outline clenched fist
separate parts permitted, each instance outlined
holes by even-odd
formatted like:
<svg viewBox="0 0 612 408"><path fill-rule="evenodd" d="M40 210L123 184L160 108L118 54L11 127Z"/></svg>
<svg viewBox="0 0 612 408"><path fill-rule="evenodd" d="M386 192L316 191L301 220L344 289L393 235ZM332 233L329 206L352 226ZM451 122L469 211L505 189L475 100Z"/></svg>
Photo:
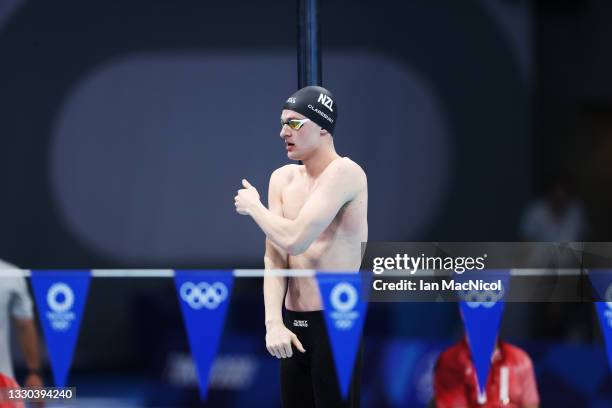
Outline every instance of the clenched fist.
<svg viewBox="0 0 612 408"><path fill-rule="evenodd" d="M243 189L238 190L237 194L235 197L235 203L236 211L240 214L245 215L249 215L250 210L256 205L260 204L260 197L258 191L245 179L242 180Z"/></svg>

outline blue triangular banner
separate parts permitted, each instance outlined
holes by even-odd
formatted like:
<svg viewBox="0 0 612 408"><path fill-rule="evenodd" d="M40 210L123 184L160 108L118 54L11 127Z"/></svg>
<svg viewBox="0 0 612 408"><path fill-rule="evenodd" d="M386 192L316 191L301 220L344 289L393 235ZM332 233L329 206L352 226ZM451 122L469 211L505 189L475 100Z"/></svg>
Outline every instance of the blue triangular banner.
<svg viewBox="0 0 612 408"><path fill-rule="evenodd" d="M588 273L591 283L596 293L595 299L599 301L606 302L612 302L612 270L604 269L590 269Z"/></svg>
<svg viewBox="0 0 612 408"><path fill-rule="evenodd" d="M602 330L608 357L609 365L612 372L612 302L596 302L595 305L597 312L599 316L601 328Z"/></svg>
<svg viewBox="0 0 612 408"><path fill-rule="evenodd" d="M210 371L218 350L219 343L233 286L233 271L180 270L175 272L175 282L179 301L185 324L189 342L199 381L201 399L205 400L207 396Z"/></svg>
<svg viewBox="0 0 612 408"><path fill-rule="evenodd" d="M337 273L317 273L317 278L324 306L324 313L330 344L334 358L342 398L347 399L356 356L361 339L367 306L367 300L363 295L361 276L357 274Z"/></svg>
<svg viewBox="0 0 612 408"><path fill-rule="evenodd" d="M597 299L602 301L595 302L595 307L598 314L607 352L610 370L612 370L612 270L596 269L598 270L589 270L589 277L594 288L597 293Z"/></svg>
<svg viewBox="0 0 612 408"><path fill-rule="evenodd" d="M33 270L31 280L35 299L46 342L53 375L57 387L67 387L67 379L72 360L87 297L91 274L89 270L72 270L68 271L48 270Z"/></svg>
<svg viewBox="0 0 612 408"><path fill-rule="evenodd" d="M467 338L478 382L480 398L486 395L486 383L490 368L492 355L495 349L499 327L504 307L504 298L509 288L509 270L488 270L475 273L466 272L455 280L464 283L468 282L492 284L499 284L500 288L496 289L489 287L483 289L471 288L458 294L462 299L460 306Z"/></svg>

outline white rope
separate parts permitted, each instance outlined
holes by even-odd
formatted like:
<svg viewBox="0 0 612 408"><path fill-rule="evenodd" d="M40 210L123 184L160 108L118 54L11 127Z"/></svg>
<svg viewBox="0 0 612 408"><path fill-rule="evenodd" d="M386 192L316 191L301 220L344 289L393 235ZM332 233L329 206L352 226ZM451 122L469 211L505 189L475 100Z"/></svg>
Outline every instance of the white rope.
<svg viewBox="0 0 612 408"><path fill-rule="evenodd" d="M272 276L279 277L283 276L288 277L314 277L317 271L310 269L273 269L269 270L259 269L237 269L233 271L235 277L249 277L253 278L267 276Z"/></svg>
<svg viewBox="0 0 612 408"><path fill-rule="evenodd" d="M175 271L171 269L94 269L90 271L92 277L101 278L173 278L175 275ZM306 269L277 269L273 270L255 269L237 269L232 271L234 277L256 278L268 276L305 277L315 277L316 270ZM31 277L31 271L23 269L0 269L0 278Z"/></svg>
<svg viewBox="0 0 612 408"><path fill-rule="evenodd" d="M93 269L91 272L92 277L101 278L172 278L175 274L174 270L170 269ZM275 269L271 270L259 269L237 269L232 271L233 276L243 278L258 278L266 276L305 277L314 277L318 271L311 269ZM561 269L557 270L545 269L513 269L509 272L511 276L578 276L582 273L580 269ZM374 277L397 276L427 277L440 276L438 273L449 272L445 271L419 270L415 271L401 270L388 270ZM0 277L31 277L31 270L23 269L13 269L0 269ZM486 272L477 272L470 273L470 277L476 277L479 273L483 277L487 277Z"/></svg>
<svg viewBox="0 0 612 408"><path fill-rule="evenodd" d="M174 271L171 269L131 269L127 270L107 269L93 269L91 272L92 277L111 278L161 278L174 277Z"/></svg>

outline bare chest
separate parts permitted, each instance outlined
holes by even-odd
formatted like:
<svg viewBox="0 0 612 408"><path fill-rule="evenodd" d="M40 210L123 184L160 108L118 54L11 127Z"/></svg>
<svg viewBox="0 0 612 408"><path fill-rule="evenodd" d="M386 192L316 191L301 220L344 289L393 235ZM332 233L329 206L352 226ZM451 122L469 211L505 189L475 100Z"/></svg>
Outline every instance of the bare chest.
<svg viewBox="0 0 612 408"><path fill-rule="evenodd" d="M304 205L310 197L315 186L299 181L293 181L283 188L281 196L282 200L283 216L288 219L296 219Z"/></svg>
<svg viewBox="0 0 612 408"><path fill-rule="evenodd" d="M360 242L365 240L364 234L367 234L367 224L365 216L367 205L367 196L359 196L359 198L346 203L340 208L330 224L316 240L313 244L313 248L330 240L345 239L355 240ZM282 202L283 216L288 219L296 219L304 206L311 198L313 191L317 187L316 183L308 183L295 179L283 188L281 195Z"/></svg>

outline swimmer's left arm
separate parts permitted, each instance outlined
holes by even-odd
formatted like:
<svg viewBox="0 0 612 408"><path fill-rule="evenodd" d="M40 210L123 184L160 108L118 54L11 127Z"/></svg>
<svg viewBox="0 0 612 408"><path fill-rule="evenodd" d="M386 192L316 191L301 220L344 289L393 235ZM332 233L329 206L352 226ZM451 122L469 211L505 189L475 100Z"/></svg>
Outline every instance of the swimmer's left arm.
<svg viewBox="0 0 612 408"><path fill-rule="evenodd" d="M240 191L236 198L236 208L239 213L251 216L272 242L291 255L297 255L305 252L312 243L330 224L342 206L355 197L366 185L365 175L359 166L351 162L338 164L322 175L318 185L300 211L296 219L290 220L272 213L261 204L257 192L247 181L243 180L244 189Z"/></svg>

